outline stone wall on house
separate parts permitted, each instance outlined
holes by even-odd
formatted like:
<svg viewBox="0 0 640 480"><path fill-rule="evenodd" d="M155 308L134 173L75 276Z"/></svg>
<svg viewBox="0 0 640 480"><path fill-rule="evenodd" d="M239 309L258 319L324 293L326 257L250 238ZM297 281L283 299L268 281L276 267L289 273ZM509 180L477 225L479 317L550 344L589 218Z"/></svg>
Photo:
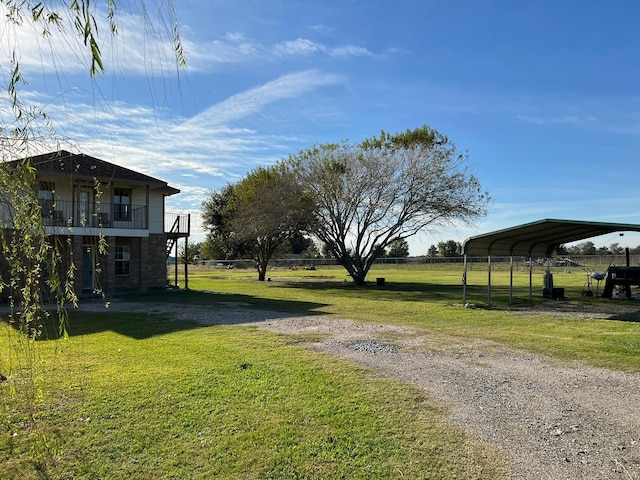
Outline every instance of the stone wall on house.
<svg viewBox="0 0 640 480"><path fill-rule="evenodd" d="M167 260L166 256L167 234L151 234L147 237L121 237L109 236L104 238L106 251L103 255L98 252L99 237L78 235L66 236L51 236L48 240L55 243L59 252L58 274L61 281L65 282L72 261L75 269L72 288L79 297L95 296L103 293L107 295L129 292L142 292L167 288ZM129 274L116 274L116 246L128 246L130 250ZM0 276L7 276L8 272L7 262L0 258ZM94 285L86 285L85 269L93 271ZM0 302L6 302L9 290L5 289L0 295ZM95 265L83 264L91 258L95 258ZM93 251L93 256L85 255L89 251Z"/></svg>
<svg viewBox="0 0 640 480"><path fill-rule="evenodd" d="M106 247L106 255L99 255L98 259L100 266L100 272L98 278L100 286L105 294L113 293L116 284L114 262L116 237L112 236L105 237Z"/></svg>
<svg viewBox="0 0 640 480"><path fill-rule="evenodd" d="M167 238L166 234L150 234L149 237L115 237L113 244L113 252L109 249L110 256L108 262L109 277L114 283L108 282L112 286L106 293L137 292L143 292L165 288L167 284L166 248ZM115 246L129 246L130 253L129 274L125 275L116 275L115 270Z"/></svg>

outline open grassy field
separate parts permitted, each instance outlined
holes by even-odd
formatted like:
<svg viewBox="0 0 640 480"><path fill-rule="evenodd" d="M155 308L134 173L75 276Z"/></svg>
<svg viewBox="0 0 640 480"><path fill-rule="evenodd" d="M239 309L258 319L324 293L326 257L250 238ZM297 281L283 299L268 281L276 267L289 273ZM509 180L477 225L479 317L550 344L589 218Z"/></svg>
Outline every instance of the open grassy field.
<svg viewBox="0 0 640 480"><path fill-rule="evenodd" d="M514 269L512 304L509 293L510 273L508 264L494 265L492 271L491 308L487 304L487 264L471 264L467 273L467 300L479 307L474 310L462 308L462 264L442 265L409 265L375 266L369 274L370 286L363 288L344 286L345 272L339 267L321 267L316 271L282 269L269 272L270 282L257 282L255 272L218 269L190 270L189 286L194 292L185 292L185 302L239 301L261 308L302 313L331 315L368 322L400 324L456 336L469 336L497 341L510 346L565 359L580 360L593 365L640 372L640 304L636 301L581 296L588 276L580 269L553 268L554 285L565 288L566 300L556 301L542 298L543 267L535 267L533 274L533 297L530 301L528 268L521 266ZM602 319L595 312L613 311L613 319ZM376 277L385 277L385 287L375 286ZM541 307L568 307L565 313Z"/></svg>
<svg viewBox="0 0 640 480"><path fill-rule="evenodd" d="M417 388L378 375L348 362L305 350L292 339L248 327L226 326L203 327L195 323L174 321L157 314L112 314L108 309L101 313L72 312L69 324L70 339L37 341L35 345L22 345L13 329L5 323L0 336L0 372L9 378L1 383L0 478L421 478L502 478L501 456L444 421L446 406L436 404ZM569 299L562 302L585 314L532 314L519 309L553 301L541 299L542 270L534 272L534 303L529 304L528 271L521 268L515 277L514 309L508 308L509 271L497 267L493 273L493 306L486 306L486 267L475 264L469 271L469 300L481 307L474 310L461 308L461 266L376 266L369 278L384 277L386 285L357 288L343 285L344 273L339 267L322 267L317 270L272 270L270 282L257 282L255 271L191 269L189 291L131 296L137 302L201 304L217 309L233 301L256 308L406 325L453 336L479 337L563 359L573 359L617 369L640 371L640 323L634 322L639 306L634 302L581 297L585 276L583 272L555 271L555 285L565 287ZM590 308L615 307L618 319L590 318Z"/></svg>

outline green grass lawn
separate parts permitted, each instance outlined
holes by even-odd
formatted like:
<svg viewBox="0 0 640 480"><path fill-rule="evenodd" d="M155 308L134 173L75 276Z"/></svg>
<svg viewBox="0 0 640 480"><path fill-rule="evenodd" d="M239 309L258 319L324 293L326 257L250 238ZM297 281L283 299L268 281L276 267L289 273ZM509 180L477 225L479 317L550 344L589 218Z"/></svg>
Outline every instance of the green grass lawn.
<svg viewBox="0 0 640 480"><path fill-rule="evenodd" d="M258 478L499 478L497 454L469 440L460 430L442 422L446 407L437 405L418 390L338 359L304 350L288 338L245 327L219 326L208 327L166 320L163 316L103 313L75 314L70 319L70 340L37 341L34 367L39 391L31 407L11 387L20 383L21 369L15 364L9 382L0 385L3 403L0 449L0 477L20 479L39 478L243 479ZM8 367L8 341L15 341L15 331L5 326L0 343L2 368Z"/></svg>
<svg viewBox="0 0 640 480"><path fill-rule="evenodd" d="M583 361L592 365L640 372L640 323L634 320L640 317L640 305L635 301L581 296L587 277L580 269L554 268L554 285L564 287L567 300L555 301L542 298L542 267L535 268L533 276L533 298L530 302L529 271L523 267L514 270L513 305L509 304L510 271L507 265L494 265L492 273L492 306L487 306L487 269L485 264L472 264L468 271L468 300L480 307L474 310L462 308L462 264L424 265L375 266L369 274L370 284L364 288L344 286L345 272L339 267L321 267L316 271L296 270L271 270L271 282L258 282L253 271L215 270L191 271L189 282L192 292L179 292L173 301L203 302L240 301L261 308L312 314L322 314L368 322L400 324L451 335L484 338L515 347L564 359ZM548 302L569 305L582 315L524 315L518 309ZM589 317L589 310L610 307L618 312L612 321ZM385 286L379 287L374 283L377 277L385 277ZM157 299L159 295L150 295L150 299Z"/></svg>
<svg viewBox="0 0 640 480"><path fill-rule="evenodd" d="M345 361L308 351L296 343L302 339L270 334L252 327L207 326L175 321L156 315L71 312L68 339L20 343L15 331L5 324L0 333L0 372L10 378L1 383L0 478L115 478L277 478L501 478L504 459L498 452L480 444L445 422L446 406L439 405L414 386L402 384ZM563 360L576 360L611 368L640 371L640 324L629 320L637 317L637 303L581 296L586 277L581 271L555 270L555 285L565 287L569 299L561 301L578 309L616 305L619 319L603 320L583 316L529 315L509 307L509 270L497 265L493 274L492 306L487 306L486 267L474 264L468 273L470 299L480 307L474 310L461 308L461 266L395 266L375 267L369 278L385 277L385 285L360 288L343 285L344 271L337 267L321 267L317 270L272 270L270 282L258 282L253 271L192 269L188 291L125 297L125 301L199 304L222 309L227 302L239 302L256 308L402 325L442 334L438 348L447 348L447 336L484 338ZM528 271L522 268L515 273L514 306L529 306ZM534 272L534 304L554 301L541 299L542 270Z"/></svg>

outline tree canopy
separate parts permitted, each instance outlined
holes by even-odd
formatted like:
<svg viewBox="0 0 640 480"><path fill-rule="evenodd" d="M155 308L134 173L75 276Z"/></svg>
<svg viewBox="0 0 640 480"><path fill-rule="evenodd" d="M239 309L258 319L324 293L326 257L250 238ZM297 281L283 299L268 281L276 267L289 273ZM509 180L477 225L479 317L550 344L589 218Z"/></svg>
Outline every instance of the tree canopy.
<svg viewBox="0 0 640 480"><path fill-rule="evenodd" d="M409 257L409 250L409 245L406 239L396 239L389 243L388 251L386 252L386 256L393 258Z"/></svg>
<svg viewBox="0 0 640 480"><path fill-rule="evenodd" d="M212 192L210 196L203 204L203 222L210 230L210 235L224 245L227 251L243 252L252 256L256 263L259 280L265 280L268 263L276 251L291 240L297 239L300 233L311 227L314 219L312 200L296 181L294 173L282 163L269 167L258 167L238 183L227 186L218 192Z"/></svg>
<svg viewBox="0 0 640 480"><path fill-rule="evenodd" d="M292 155L289 160L298 176L298 181L314 200L317 223L313 232L339 262L344 266L356 285L363 285L369 270L375 261L393 241L405 239L419 232L453 225L457 222L469 223L486 213L490 198L466 164L467 156L459 152L446 136L427 126L393 135L385 132L356 144L347 143L316 145Z"/></svg>

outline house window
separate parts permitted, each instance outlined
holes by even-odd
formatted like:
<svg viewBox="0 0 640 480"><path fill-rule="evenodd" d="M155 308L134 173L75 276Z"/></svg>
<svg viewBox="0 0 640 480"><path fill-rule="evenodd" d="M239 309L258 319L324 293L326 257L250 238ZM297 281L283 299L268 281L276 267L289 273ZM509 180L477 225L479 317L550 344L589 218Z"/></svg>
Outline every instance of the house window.
<svg viewBox="0 0 640 480"><path fill-rule="evenodd" d="M130 275L130 245L116 245L115 250L115 275Z"/></svg>
<svg viewBox="0 0 640 480"><path fill-rule="evenodd" d="M125 189L114 189L113 208L113 215L115 221L131 221L131 190Z"/></svg>
<svg viewBox="0 0 640 480"><path fill-rule="evenodd" d="M48 218L52 217L53 213L54 201L54 197L55 187L53 182L46 182L42 181L39 185L38 197L42 212L43 217Z"/></svg>

